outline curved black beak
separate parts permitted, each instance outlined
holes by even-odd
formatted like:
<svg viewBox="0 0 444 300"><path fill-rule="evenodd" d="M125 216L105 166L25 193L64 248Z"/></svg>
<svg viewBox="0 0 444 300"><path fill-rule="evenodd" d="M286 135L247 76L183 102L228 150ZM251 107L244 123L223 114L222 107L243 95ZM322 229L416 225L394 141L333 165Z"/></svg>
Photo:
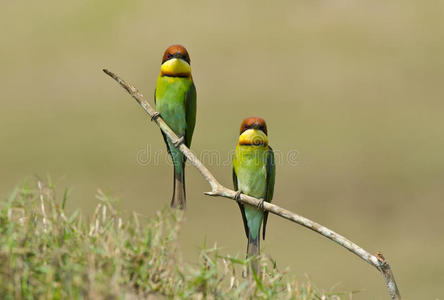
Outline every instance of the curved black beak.
<svg viewBox="0 0 444 300"><path fill-rule="evenodd" d="M185 56L180 53L180 50L178 53L177 51L174 55L173 53L173 58L177 58L184 59L185 61Z"/></svg>
<svg viewBox="0 0 444 300"><path fill-rule="evenodd" d="M179 50L178 52L174 53L172 57L174 58L181 59L187 62L188 63L190 63L189 60L186 55L182 54Z"/></svg>

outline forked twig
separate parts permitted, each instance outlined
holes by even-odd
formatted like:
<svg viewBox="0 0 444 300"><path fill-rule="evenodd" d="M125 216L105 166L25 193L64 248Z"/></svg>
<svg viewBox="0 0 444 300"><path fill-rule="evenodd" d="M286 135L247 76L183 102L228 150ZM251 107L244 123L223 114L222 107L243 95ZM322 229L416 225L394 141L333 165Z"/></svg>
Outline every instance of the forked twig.
<svg viewBox="0 0 444 300"><path fill-rule="evenodd" d="M376 268L383 276L390 295L392 299L402 299L394 278L391 268L380 252L375 255L371 254L356 244L337 233L317 223L283 208L271 203L263 202L263 209L274 214L310 229L328 238L345 248ZM123 80L114 73L105 69L103 71L121 85L142 107L150 117L173 143L179 140L177 136L169 127L161 117L151 106L144 97L135 87ZM207 195L224 197L233 200L236 195L236 192L223 186L202 163L187 146L181 143L178 148L187 158L193 166L195 166L211 187L211 191L204 193ZM242 194L238 197L240 202L254 206L258 206L261 201L253 197Z"/></svg>

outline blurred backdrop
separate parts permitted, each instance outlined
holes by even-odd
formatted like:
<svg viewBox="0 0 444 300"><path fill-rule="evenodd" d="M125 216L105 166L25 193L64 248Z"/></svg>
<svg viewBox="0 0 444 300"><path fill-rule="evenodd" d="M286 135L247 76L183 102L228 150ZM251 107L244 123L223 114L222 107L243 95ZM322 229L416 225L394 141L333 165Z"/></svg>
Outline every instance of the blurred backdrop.
<svg viewBox="0 0 444 300"><path fill-rule="evenodd" d="M192 150L205 155L205 161L222 183L231 186L230 153L234 148L242 118L253 115L262 116L268 123L271 144L283 157L277 166L275 203L319 222L344 235L372 252L382 251L391 263L405 299L436 299L444 294L443 184L444 180L444 40L444 2L434 1L222 1L48 1L18 1L3 2L0 20L1 107L0 112L0 193L2 200L26 178L49 175L60 190L70 187L69 210L80 208L88 215L97 202L94 196L98 187L120 199L119 208L151 216L170 203L173 173L158 128L149 122L145 114L128 95L101 71L104 67L116 72L139 88L151 101L163 51L171 43L182 43L190 51L194 78L198 91L198 115ZM353 299L387 299L383 280L374 268L323 237L275 216L270 216L263 252L273 257L282 271L286 268L302 280L307 273L319 287L362 291ZM227 200L203 196L210 188L194 168L187 167L188 208L181 236L181 245L186 262L194 262L205 239L209 245L217 242L224 253L244 255L246 244L240 213L236 204Z"/></svg>

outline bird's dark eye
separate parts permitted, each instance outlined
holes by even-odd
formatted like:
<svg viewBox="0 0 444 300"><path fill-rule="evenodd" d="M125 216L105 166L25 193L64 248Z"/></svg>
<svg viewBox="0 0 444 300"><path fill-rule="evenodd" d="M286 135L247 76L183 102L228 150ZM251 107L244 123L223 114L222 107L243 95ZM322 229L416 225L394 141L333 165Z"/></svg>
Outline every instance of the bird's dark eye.
<svg viewBox="0 0 444 300"><path fill-rule="evenodd" d="M168 60L169 59L173 57L172 56L169 52L167 55Z"/></svg>

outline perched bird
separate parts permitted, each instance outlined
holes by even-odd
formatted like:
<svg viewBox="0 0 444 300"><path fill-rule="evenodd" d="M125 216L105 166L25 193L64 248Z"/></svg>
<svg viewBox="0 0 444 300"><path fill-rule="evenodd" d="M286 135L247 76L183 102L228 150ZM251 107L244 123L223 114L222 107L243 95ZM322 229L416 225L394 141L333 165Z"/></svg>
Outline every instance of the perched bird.
<svg viewBox="0 0 444 300"><path fill-rule="evenodd" d="M185 47L178 45L172 45L166 49L163 56L161 68L155 91L155 102L157 111L168 125L176 134L180 138L179 142L174 144L162 133L166 144L168 153L171 155L174 167L174 187L171 205L174 208L185 209L186 204L185 181L185 163L186 159L178 148L181 143L185 143L186 147L190 147L196 119L196 89L192 79L190 63L190 57Z"/></svg>
<svg viewBox="0 0 444 300"><path fill-rule="evenodd" d="M273 149L268 145L267 128L266 123L262 118L256 117L249 117L244 120L241 125L238 143L233 158L233 180L234 188L237 192L236 199L238 199L241 193L263 200L258 208L238 202L242 216L246 235L248 239L247 250L247 257L259 254L260 250L260 229L263 221L263 239L265 239L265 235L268 212L263 212L263 201L271 202L273 196L275 180L275 163Z"/></svg>

